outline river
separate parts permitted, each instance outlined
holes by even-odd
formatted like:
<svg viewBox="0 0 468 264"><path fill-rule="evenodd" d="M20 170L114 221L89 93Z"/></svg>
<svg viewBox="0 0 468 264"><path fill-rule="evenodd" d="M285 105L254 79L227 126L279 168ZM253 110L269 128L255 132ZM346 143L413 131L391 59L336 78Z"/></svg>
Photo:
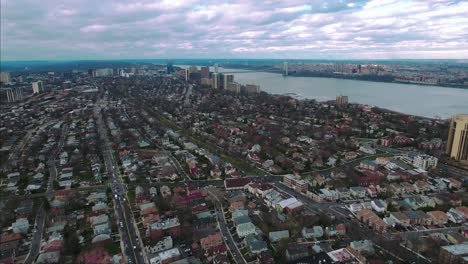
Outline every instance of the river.
<svg viewBox="0 0 468 264"><path fill-rule="evenodd" d="M348 96L350 102L372 105L403 113L434 118L434 117L447 118L455 114L462 113L468 113L468 89L451 88L436 86L377 82L332 78L304 77L285 77L280 74L265 72L255 72L246 70L219 68L219 72L233 72L235 81L242 84L255 84L260 85L261 90L273 94L294 94L300 98L315 99L319 101L325 101L334 99L338 95L344 95ZM210 67L210 71L214 71L213 67Z"/></svg>

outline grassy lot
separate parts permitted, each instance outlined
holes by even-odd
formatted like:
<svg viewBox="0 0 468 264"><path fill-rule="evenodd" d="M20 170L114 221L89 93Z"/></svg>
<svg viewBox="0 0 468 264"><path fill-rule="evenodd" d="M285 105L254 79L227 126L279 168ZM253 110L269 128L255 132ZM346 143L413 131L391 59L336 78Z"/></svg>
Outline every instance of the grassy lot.
<svg viewBox="0 0 468 264"><path fill-rule="evenodd" d="M111 255L115 255L120 253L121 251L120 244L118 243L109 243L106 247L106 248Z"/></svg>

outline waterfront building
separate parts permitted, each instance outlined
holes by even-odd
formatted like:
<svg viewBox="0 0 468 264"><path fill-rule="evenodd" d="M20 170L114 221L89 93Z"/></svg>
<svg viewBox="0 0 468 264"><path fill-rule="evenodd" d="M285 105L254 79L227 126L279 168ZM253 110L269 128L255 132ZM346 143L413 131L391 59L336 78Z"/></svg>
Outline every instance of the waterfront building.
<svg viewBox="0 0 468 264"><path fill-rule="evenodd" d="M459 114L452 117L450 121L450 126L449 130L447 143L446 152L452 159L459 160L468 161L468 114Z"/></svg>
<svg viewBox="0 0 468 264"><path fill-rule="evenodd" d="M335 102L337 106L346 106L348 103L348 96L344 96L340 95L336 97L336 101Z"/></svg>

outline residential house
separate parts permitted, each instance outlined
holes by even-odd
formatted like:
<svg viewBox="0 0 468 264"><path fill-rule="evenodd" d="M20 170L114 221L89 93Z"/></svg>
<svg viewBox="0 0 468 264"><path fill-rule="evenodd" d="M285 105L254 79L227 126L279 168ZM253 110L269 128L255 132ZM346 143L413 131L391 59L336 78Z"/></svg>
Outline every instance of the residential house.
<svg viewBox="0 0 468 264"><path fill-rule="evenodd" d="M371 240L361 240L357 241L352 241L349 246L354 249L362 253L373 255L374 254L374 250L373 243Z"/></svg>
<svg viewBox="0 0 468 264"><path fill-rule="evenodd" d="M351 187L349 188L352 196L357 199L362 199L366 197L366 189L364 187L358 186L354 186L356 187Z"/></svg>
<svg viewBox="0 0 468 264"><path fill-rule="evenodd" d="M293 244L289 244L286 250L286 258L288 262L292 262L299 259L307 257L311 255L311 253L307 247L307 246L303 244L291 243Z"/></svg>
<svg viewBox="0 0 468 264"><path fill-rule="evenodd" d="M415 211L411 210L409 211L405 211L404 214L410 219L410 223L414 225L430 225L431 223L431 218L427 214L422 211Z"/></svg>
<svg viewBox="0 0 468 264"><path fill-rule="evenodd" d="M387 209L387 203L384 201L380 199L376 200L371 201L371 205L372 209L378 213L382 213L386 211Z"/></svg>
<svg viewBox="0 0 468 264"><path fill-rule="evenodd" d="M357 218L364 223L365 223L375 230L377 232L383 233L386 232L387 226L387 224L371 210L369 209L364 209L360 211L359 211L357 215Z"/></svg>
<svg viewBox="0 0 468 264"><path fill-rule="evenodd" d="M238 236L238 237L243 238L250 234L252 234L256 235L257 233L256 228L254 224L250 222L246 223L240 224L236 226L236 232Z"/></svg>
<svg viewBox="0 0 468 264"><path fill-rule="evenodd" d="M450 178L448 178L449 184L449 188L456 189L460 189L462 186L462 182L452 177Z"/></svg>
<svg viewBox="0 0 468 264"><path fill-rule="evenodd" d="M224 243L223 240L223 238L220 232L215 232L217 233L211 234L201 239L200 240L200 245L202 249L206 250L212 247L218 246Z"/></svg>
<svg viewBox="0 0 468 264"><path fill-rule="evenodd" d="M424 193L430 191L431 188L430 184L425 181L421 180L417 180L413 185L416 192L420 193Z"/></svg>
<svg viewBox="0 0 468 264"><path fill-rule="evenodd" d="M448 220L454 223L458 223L457 224L464 222L466 218L463 212L455 208L451 208L447 213Z"/></svg>
<svg viewBox="0 0 468 264"><path fill-rule="evenodd" d="M246 236L244 240L244 243L247 247L249 249L249 253L252 255L257 255L263 252L264 252L268 251L268 247L266 242L262 240L257 238L255 235L251 234L250 234Z"/></svg>
<svg viewBox="0 0 468 264"><path fill-rule="evenodd" d="M461 234L457 232L448 232L446 236L448 241L452 244L461 244L466 242L467 240L468 239Z"/></svg>
<svg viewBox="0 0 468 264"><path fill-rule="evenodd" d="M269 234L269 238L270 242L274 243L280 241L282 239L290 238L289 237L289 231L287 230L281 230L283 231L279 231L271 232Z"/></svg>
<svg viewBox="0 0 468 264"><path fill-rule="evenodd" d="M406 227L410 225L410 218L405 214L401 212L391 212L390 214L390 218L392 219L398 224Z"/></svg>
<svg viewBox="0 0 468 264"><path fill-rule="evenodd" d="M322 237L324 235L324 231L322 227L320 226L314 226L311 228L303 227L301 231L302 237L306 239L314 239Z"/></svg>
<svg viewBox="0 0 468 264"><path fill-rule="evenodd" d="M226 179L224 180L224 184L226 191L241 190L245 190L251 182L251 180L247 178L237 178L233 179Z"/></svg>
<svg viewBox="0 0 468 264"><path fill-rule="evenodd" d="M28 219L26 218L19 218L13 223L12 224L12 229L14 233L16 233L27 234L30 225Z"/></svg>
<svg viewBox="0 0 468 264"><path fill-rule="evenodd" d="M447 223L448 221L448 217L446 213L442 211L429 211L431 212L427 212L427 214L431 219L432 224L435 225L443 225Z"/></svg>

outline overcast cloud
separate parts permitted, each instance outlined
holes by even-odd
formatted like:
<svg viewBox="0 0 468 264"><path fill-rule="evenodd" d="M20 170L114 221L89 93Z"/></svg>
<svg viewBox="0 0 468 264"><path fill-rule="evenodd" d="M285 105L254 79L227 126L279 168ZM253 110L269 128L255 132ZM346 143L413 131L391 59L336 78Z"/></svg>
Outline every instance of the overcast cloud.
<svg viewBox="0 0 468 264"><path fill-rule="evenodd" d="M412 58L468 58L468 1L420 0L414 1L375 0L369 1L301 1L297 0L277 1L260 0L256 1L189 0L137 1L99 0L1 0L1 60L50 59L109 59L132 58L254 58L381 59Z"/></svg>

